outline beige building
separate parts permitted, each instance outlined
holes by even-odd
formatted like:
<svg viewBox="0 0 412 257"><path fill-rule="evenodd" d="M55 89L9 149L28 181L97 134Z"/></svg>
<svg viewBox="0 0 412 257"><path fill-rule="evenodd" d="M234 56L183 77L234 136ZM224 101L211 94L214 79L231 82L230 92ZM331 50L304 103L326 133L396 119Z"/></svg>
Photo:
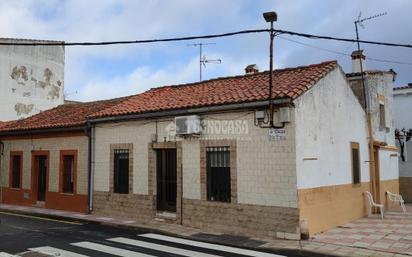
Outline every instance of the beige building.
<svg viewBox="0 0 412 257"><path fill-rule="evenodd" d="M81 212L85 213L89 211L89 157L90 153L89 149L90 135L85 118L92 113L108 107L117 102L117 99L108 101L62 105L25 119L18 120L0 124L0 145L2 150L0 161L0 202L28 206L37 206L46 208Z"/></svg>
<svg viewBox="0 0 412 257"><path fill-rule="evenodd" d="M369 163L367 121L365 112L338 64L334 61L314 65L280 70L274 72L273 105L273 126L270 125L270 112L268 108L268 73L264 72L218 79L191 84L156 88L135 96L113 107L89 117L93 133L93 209L95 213L111 216L124 216L139 219L158 219L212 231L244 235L254 235L284 238L298 238L320 232L366 215L367 205L363 192L370 191L377 195L388 190L398 193L397 156L396 149L391 142L379 148L380 160L385 167L377 171L379 176L371 179Z"/></svg>

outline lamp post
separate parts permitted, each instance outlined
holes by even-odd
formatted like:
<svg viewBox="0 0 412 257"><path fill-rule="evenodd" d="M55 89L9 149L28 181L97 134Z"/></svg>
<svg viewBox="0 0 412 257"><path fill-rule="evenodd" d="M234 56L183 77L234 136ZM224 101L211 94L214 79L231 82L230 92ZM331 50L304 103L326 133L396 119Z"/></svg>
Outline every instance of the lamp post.
<svg viewBox="0 0 412 257"><path fill-rule="evenodd" d="M269 109L270 113L269 114L269 119L270 125L272 128L273 124L273 107L272 98L273 78L273 42L275 34L274 31L274 22L277 21L277 13L275 12L267 12L262 14L266 22L270 23L270 44L269 65L269 94L268 98L269 104Z"/></svg>

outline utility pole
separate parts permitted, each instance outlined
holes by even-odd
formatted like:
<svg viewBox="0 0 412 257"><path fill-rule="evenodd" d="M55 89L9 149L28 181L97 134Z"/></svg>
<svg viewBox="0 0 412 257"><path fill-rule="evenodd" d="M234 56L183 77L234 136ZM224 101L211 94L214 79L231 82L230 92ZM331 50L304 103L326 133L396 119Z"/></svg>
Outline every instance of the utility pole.
<svg viewBox="0 0 412 257"><path fill-rule="evenodd" d="M189 44L188 46L200 47L199 48L199 81L202 81L202 69L207 66L205 65L208 63L214 63L219 64L221 63L221 59L207 59L206 56L202 56L203 54L203 46L208 45L216 45L216 43L195 43L193 44Z"/></svg>
<svg viewBox="0 0 412 257"><path fill-rule="evenodd" d="M277 21L277 13L275 12L267 12L262 14L266 22L270 23L270 36L269 57L269 94L268 98L269 104L269 126L273 128L274 127L273 110L272 92L273 90L273 43L275 35L274 26L274 22Z"/></svg>
<svg viewBox="0 0 412 257"><path fill-rule="evenodd" d="M376 165L375 161L374 150L374 140L372 128L372 119L370 101L369 90L365 85L363 65L362 60L362 56L360 47L358 25L364 28L363 21L370 20L387 14L386 12L380 14L361 19L361 13L359 14L358 19L354 21L355 28L356 34L357 46L358 54L360 54L359 63L360 61L361 79L362 87L364 96L365 106L365 111L367 115L368 134L369 152L369 159L370 177L373 195L376 202L380 203L380 196L378 191L380 181L376 181L380 176L376 176L375 165Z"/></svg>

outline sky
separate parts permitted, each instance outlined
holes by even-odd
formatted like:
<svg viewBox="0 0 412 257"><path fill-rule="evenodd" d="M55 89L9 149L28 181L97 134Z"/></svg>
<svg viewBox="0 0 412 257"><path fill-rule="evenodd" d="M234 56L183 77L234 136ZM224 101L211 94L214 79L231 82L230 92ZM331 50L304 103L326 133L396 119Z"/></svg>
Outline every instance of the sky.
<svg viewBox="0 0 412 257"><path fill-rule="evenodd" d="M134 40L212 34L243 30L269 28L262 16L262 12L277 11L278 17L275 28L313 34L352 38L356 37L354 23L360 12L363 18L387 11L387 15L365 22L364 27L359 30L361 39L408 44L412 44L412 0L296 0L292 1L278 0L105 0L0 0L0 37L62 40L69 42ZM204 40L136 45L66 47L65 60L65 94L67 99L85 101L111 98L140 93L150 88L167 85L194 82L199 81L199 57L198 48L188 45L195 43L215 43L204 47L204 53L207 59L222 59L222 64L208 64L203 71L204 79L244 74L244 68L249 64L257 64L260 70L267 70L269 65L269 35L265 33ZM346 73L351 71L350 53L356 49L356 44L332 41L307 39L294 36L282 35L275 38L274 63L276 69L310 64L330 60L337 60ZM409 63L399 64L366 60L366 68L388 70L392 68L398 73L396 87L412 82L412 49L366 45L362 45L368 58Z"/></svg>

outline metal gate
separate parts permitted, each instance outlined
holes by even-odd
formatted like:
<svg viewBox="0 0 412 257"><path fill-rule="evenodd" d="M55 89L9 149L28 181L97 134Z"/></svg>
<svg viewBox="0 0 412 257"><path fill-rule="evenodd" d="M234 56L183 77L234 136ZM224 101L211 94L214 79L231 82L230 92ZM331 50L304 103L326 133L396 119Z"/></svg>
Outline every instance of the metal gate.
<svg viewBox="0 0 412 257"><path fill-rule="evenodd" d="M176 198L177 194L176 171L176 149L156 149L157 167L157 171L156 175L157 179L157 211L163 211L176 212Z"/></svg>

